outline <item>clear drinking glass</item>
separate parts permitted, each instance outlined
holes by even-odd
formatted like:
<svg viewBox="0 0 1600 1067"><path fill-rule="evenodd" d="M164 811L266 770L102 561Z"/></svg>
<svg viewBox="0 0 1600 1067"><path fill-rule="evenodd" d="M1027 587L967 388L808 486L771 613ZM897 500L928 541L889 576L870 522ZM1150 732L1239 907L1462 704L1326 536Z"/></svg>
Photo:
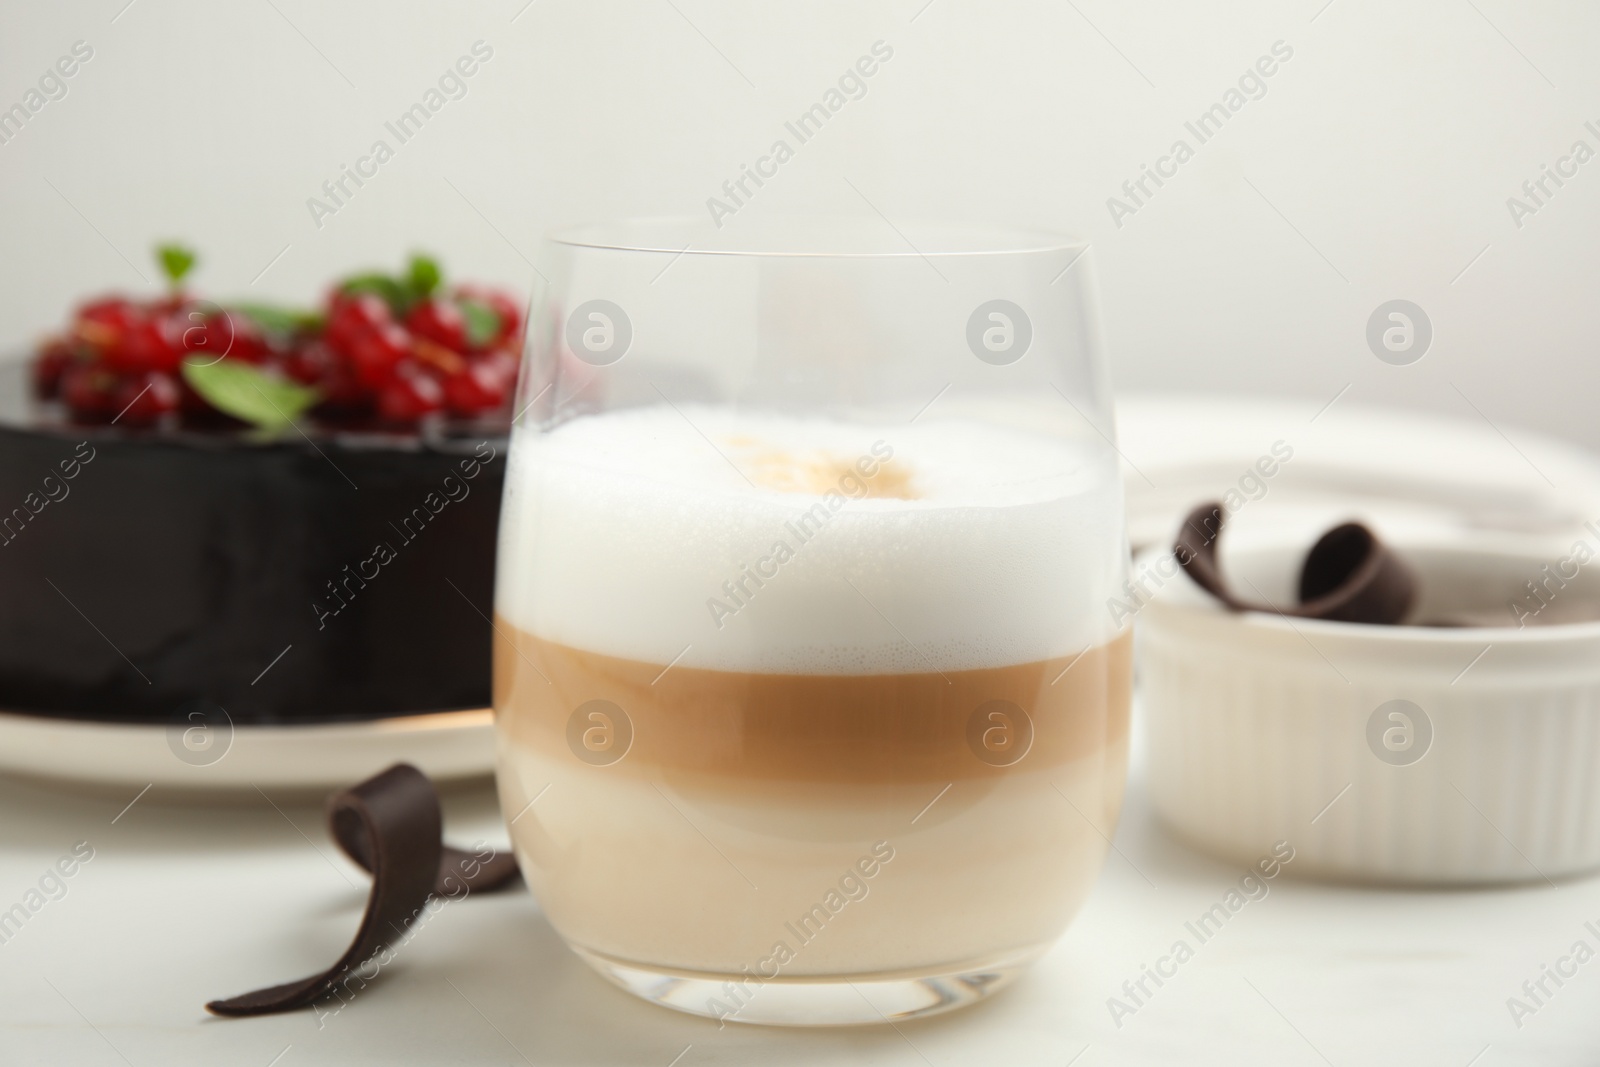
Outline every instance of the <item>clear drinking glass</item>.
<svg viewBox="0 0 1600 1067"><path fill-rule="evenodd" d="M1120 808L1127 758L1131 636L1109 601L1121 595L1128 560L1108 386L1085 245L1050 235L888 224L875 219L740 221L721 233L687 223L647 221L573 230L545 241L511 446L497 560L495 692L499 787L518 859L549 920L575 952L613 982L655 1003L723 1020L791 1024L878 1023L971 1003L1007 982L1056 940L1096 880Z"/></svg>

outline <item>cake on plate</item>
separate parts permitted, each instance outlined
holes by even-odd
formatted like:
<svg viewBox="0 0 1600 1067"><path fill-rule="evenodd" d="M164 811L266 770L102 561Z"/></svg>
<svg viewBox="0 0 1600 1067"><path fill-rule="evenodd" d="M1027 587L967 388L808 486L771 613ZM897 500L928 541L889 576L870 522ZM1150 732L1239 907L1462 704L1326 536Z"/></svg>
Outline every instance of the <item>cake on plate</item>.
<svg viewBox="0 0 1600 1067"><path fill-rule="evenodd" d="M159 250L172 289L157 300L105 297L80 306L65 332L5 369L0 414L0 711L110 722L167 723L222 713L234 724L311 724L486 707L489 701L494 546L521 325L520 304L497 289L445 286L433 261L417 256L401 274L366 273L340 281L317 312L200 300L182 287L194 257L179 247Z"/></svg>

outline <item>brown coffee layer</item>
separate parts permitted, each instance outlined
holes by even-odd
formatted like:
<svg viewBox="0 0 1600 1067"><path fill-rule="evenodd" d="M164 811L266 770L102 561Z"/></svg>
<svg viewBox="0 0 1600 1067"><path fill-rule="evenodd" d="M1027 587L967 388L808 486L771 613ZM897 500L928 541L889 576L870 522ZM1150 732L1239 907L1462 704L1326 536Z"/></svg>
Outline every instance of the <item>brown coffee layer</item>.
<svg viewBox="0 0 1600 1067"><path fill-rule="evenodd" d="M496 712L503 738L611 771L657 777L664 771L775 781L890 783L986 778L1053 767L1103 751L1127 737L1131 691L1131 632L1077 655L997 668L921 673L866 675L756 674L637 662L571 648L521 632L500 616L495 625L494 686Z"/></svg>

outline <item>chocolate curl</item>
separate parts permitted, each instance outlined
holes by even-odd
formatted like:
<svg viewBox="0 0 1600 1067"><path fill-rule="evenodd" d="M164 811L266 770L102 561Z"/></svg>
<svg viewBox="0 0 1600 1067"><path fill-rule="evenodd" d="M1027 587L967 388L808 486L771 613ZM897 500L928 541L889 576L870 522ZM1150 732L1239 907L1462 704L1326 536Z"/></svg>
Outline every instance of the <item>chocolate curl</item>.
<svg viewBox="0 0 1600 1067"><path fill-rule="evenodd" d="M1237 597L1226 586L1215 554L1226 516L1221 504L1212 502L1194 508L1181 527L1173 550L1177 559L1194 582L1234 611L1266 611L1294 617L1384 625L1399 624L1416 600L1417 581L1411 568L1367 527L1358 523L1343 524L1324 533L1306 556L1298 582L1298 605L1281 609L1269 604L1257 604Z"/></svg>
<svg viewBox="0 0 1600 1067"><path fill-rule="evenodd" d="M373 875L373 886L355 940L331 967L310 977L206 1004L212 1014L232 1017L278 1013L305 1007L331 994L339 978L372 958L400 936L422 910L430 895L457 896L462 890L488 892L505 887L518 873L514 857L502 853L481 861L471 854L442 844L442 822L437 793L427 776L408 764L399 764L328 799L327 814L331 833L345 854Z"/></svg>

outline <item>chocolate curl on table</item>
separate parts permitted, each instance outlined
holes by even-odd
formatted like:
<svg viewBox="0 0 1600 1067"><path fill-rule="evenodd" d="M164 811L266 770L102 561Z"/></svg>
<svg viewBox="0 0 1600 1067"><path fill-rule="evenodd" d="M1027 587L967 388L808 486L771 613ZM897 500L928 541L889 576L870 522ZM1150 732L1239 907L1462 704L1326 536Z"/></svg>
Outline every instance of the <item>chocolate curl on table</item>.
<svg viewBox="0 0 1600 1067"><path fill-rule="evenodd" d="M303 979L208 1003L207 1010L222 1017L278 1013L305 1007L333 993L338 980L398 939L421 912L430 895L454 897L465 891L489 892L505 887L519 873L513 856L498 853L485 860L441 843L442 820L437 794L430 780L412 765L400 764L328 799L327 812L330 829L338 845L350 858L373 875L373 886L355 940L329 969Z"/></svg>
<svg viewBox="0 0 1600 1067"><path fill-rule="evenodd" d="M1385 625L1399 624L1416 600L1417 581L1410 567L1369 529L1360 523L1345 523L1324 533L1307 554L1299 579L1297 605L1285 608L1249 602L1231 593L1224 581L1215 555L1226 514L1219 503L1205 503L1192 510L1180 530L1173 550L1177 559L1194 582L1234 611L1267 611L1293 617Z"/></svg>

